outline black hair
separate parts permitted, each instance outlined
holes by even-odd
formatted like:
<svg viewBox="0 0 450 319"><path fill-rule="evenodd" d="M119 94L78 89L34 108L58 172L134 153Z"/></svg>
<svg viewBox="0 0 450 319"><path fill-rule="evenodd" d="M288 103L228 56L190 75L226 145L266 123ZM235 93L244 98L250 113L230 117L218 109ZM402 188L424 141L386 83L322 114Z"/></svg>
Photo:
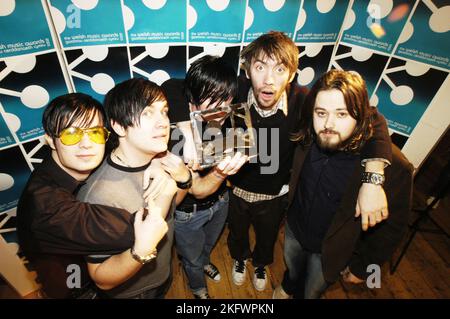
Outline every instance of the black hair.
<svg viewBox="0 0 450 319"><path fill-rule="evenodd" d="M210 103L220 103L234 98L237 94L237 75L235 71L222 57L207 55L192 63L189 69L184 82L184 93L188 101L189 102L197 106L210 99Z"/></svg>
<svg viewBox="0 0 450 319"><path fill-rule="evenodd" d="M76 121L80 121L80 127L88 127L93 121L96 115L99 115L101 121L104 125L106 117L104 110L100 102L88 95L81 93L69 93L55 98L50 102L43 113L42 123L46 134L53 138L59 137L61 131L73 125Z"/></svg>
<svg viewBox="0 0 450 319"><path fill-rule="evenodd" d="M125 129L129 127L133 127L140 124L140 118L142 111L156 101L165 101L167 100L160 86L150 81L143 78L133 78L118 84L107 93L104 100L104 104L109 126L112 120L113 121L120 125ZM108 149L115 149L119 144L118 137L114 130L111 130L111 135L108 141Z"/></svg>

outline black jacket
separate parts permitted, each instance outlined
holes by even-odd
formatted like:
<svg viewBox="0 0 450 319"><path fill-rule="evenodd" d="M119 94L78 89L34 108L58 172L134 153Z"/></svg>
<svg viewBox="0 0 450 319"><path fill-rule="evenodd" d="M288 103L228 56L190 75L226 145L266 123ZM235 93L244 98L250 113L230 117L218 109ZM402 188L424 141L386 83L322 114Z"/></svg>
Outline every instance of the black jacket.
<svg viewBox="0 0 450 319"><path fill-rule="evenodd" d="M392 145L392 165L385 169L386 181L384 187L388 202L389 218L366 232L362 232L360 218L354 218L355 208L360 186L363 168L359 163L355 164L355 170L329 228L322 243L322 265L324 277L327 282L334 282L339 278L340 272L349 266L352 273L359 278L366 278L368 275L366 271L368 265L373 264L381 265L391 256L402 237L407 226L411 209L413 166L405 157L396 146ZM297 187L303 164L310 147L298 145L295 151L293 169L290 182L289 205L292 203ZM288 224L291 229L297 227L294 212L288 216Z"/></svg>

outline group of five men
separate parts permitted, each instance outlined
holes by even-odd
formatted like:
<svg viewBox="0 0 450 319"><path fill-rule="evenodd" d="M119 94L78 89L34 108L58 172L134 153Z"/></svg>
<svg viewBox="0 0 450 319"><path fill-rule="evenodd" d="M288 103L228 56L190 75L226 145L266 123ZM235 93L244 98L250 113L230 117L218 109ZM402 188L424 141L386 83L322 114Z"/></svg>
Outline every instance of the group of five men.
<svg viewBox="0 0 450 319"><path fill-rule="evenodd" d="M253 281L256 290L265 290L267 282L266 266L273 262L273 251L280 225L287 211L284 255L287 268L282 284L274 290L274 298L317 298L342 274L345 280L356 283L366 278L368 265L382 263L389 258L407 226L412 184L412 166L391 143L384 118L369 104L366 86L362 78L353 72L333 70L323 75L308 93L293 82L298 66L298 47L282 32L268 32L245 47L241 55L244 74L237 78L234 70L221 57L205 56L192 64L184 80L168 80L161 87L145 79L131 79L117 85L106 95L103 106L87 95L75 93L55 98L42 115L45 137L52 153L32 174L18 204L18 234L21 248L37 271L46 296L54 298L88 298L94 295L109 298L163 298L171 284L171 248L174 240L193 294L197 298L209 298L205 276L217 281L221 280L219 270L210 260L210 254L227 221L229 229L228 246L233 262L231 271L234 284L242 286L247 276L247 260L251 260L254 268ZM260 154L254 160L239 152L226 157L213 167L201 170L193 160L195 151L188 112L229 105L234 102L248 102L253 127L260 142L271 152L271 170ZM183 139L183 155L168 152L171 122L176 122ZM81 286L74 290L67 285L67 265L79 264L83 280ZM256 245L251 250L249 240L250 224L255 231ZM94 290L88 277L96 284Z"/></svg>

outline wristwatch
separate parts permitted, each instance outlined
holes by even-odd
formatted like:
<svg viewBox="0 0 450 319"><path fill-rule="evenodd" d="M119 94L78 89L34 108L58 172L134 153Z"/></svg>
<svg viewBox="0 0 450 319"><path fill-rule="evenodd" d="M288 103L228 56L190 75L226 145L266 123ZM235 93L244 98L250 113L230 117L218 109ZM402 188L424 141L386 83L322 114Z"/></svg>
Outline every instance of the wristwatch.
<svg viewBox="0 0 450 319"><path fill-rule="evenodd" d="M134 247L132 247L131 250L131 256L137 261L142 264L144 264L148 263L157 257L157 251L156 249L148 255L144 256L141 256L137 254L134 250Z"/></svg>
<svg viewBox="0 0 450 319"><path fill-rule="evenodd" d="M385 181L385 177L383 174L368 172L364 172L362 178L362 183L371 183L371 184L383 186L383 185Z"/></svg>
<svg viewBox="0 0 450 319"><path fill-rule="evenodd" d="M176 182L177 187L181 189L189 189L192 185L192 174L190 170L188 170L189 172L189 179L185 182Z"/></svg>

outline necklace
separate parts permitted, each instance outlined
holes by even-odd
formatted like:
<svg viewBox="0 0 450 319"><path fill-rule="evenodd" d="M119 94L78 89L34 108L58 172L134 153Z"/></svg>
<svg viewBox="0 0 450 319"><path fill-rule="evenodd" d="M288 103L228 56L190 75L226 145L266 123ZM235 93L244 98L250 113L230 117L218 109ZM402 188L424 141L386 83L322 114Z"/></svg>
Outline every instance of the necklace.
<svg viewBox="0 0 450 319"><path fill-rule="evenodd" d="M114 152L111 153L123 164L123 165L127 167L132 167L129 165L124 161Z"/></svg>

